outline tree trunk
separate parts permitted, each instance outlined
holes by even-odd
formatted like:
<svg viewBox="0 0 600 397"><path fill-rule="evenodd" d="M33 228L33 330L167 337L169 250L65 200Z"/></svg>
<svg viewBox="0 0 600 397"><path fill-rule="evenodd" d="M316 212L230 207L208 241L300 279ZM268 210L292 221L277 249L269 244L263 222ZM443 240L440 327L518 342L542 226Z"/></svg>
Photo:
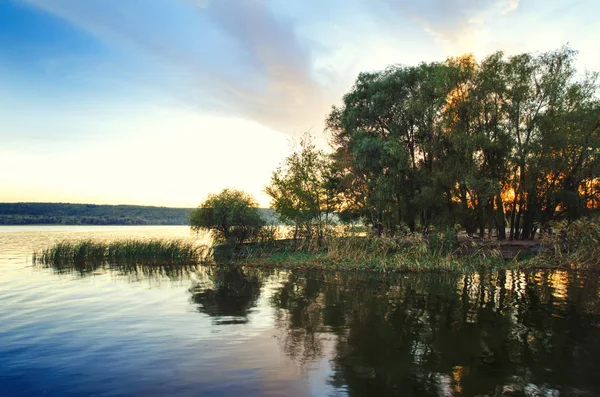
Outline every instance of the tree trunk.
<svg viewBox="0 0 600 397"><path fill-rule="evenodd" d="M495 210L495 224L497 232L497 240L506 240L506 222L505 218L504 207L500 191L494 196L496 209Z"/></svg>

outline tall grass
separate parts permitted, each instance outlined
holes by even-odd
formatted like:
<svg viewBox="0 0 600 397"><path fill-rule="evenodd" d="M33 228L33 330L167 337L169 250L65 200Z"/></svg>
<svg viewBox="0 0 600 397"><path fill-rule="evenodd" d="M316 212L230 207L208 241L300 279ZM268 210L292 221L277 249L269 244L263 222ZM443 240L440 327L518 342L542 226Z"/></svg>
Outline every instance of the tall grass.
<svg viewBox="0 0 600 397"><path fill-rule="evenodd" d="M578 267L583 267L600 269L600 217L592 217L590 218L582 218L569 224L562 222L553 225L553 229L559 231L554 233L545 235L542 242L551 249L534 259L540 261L548 261L566 263Z"/></svg>
<svg viewBox="0 0 600 397"><path fill-rule="evenodd" d="M484 268L493 268L506 267L507 263L502 257L494 252L485 251L475 251L467 255L459 255L460 248L457 243L456 236L451 233L444 232L425 238L421 233L407 233L398 238L354 237L329 239L326 245L326 258L336 263L346 263L351 266L359 264L363 267L384 271L472 271Z"/></svg>
<svg viewBox="0 0 600 397"><path fill-rule="evenodd" d="M365 270L385 272L404 271L421 271L460 272L499 268L511 266L501 256L487 250L475 251L468 255L460 255L455 236L440 233L435 239L429 239L418 233L407 233L401 236L391 237L377 237L370 235L358 235L354 233L342 233L337 235L330 235L318 246L313 242L288 243L277 246L262 247L253 245L232 259L238 263L251 266L268 266L275 267Z"/></svg>
<svg viewBox="0 0 600 397"><path fill-rule="evenodd" d="M111 242L99 242L91 240L87 240L72 242L64 241L34 254L34 262L39 264L52 266L112 263L118 264L170 265L175 264L186 265L202 263L209 255L209 249L204 246L199 246L191 242L179 239L168 240L164 239L156 240L123 240Z"/></svg>
<svg viewBox="0 0 600 397"><path fill-rule="evenodd" d="M347 269L356 269L382 271L472 271L498 268L564 266L571 265L600 268L600 218L585 218L569 224L559 224L561 231L544 237L542 244L552 249L541 250L534 258L522 258L511 261L504 260L500 251L500 245L478 243L468 247L464 246L465 242L459 244L454 231L448 230L426 237L419 233L406 233L401 236L389 237L376 237L364 232L344 231L329 234L321 241L282 239L277 229L268 229L257 243L246 244L223 251L223 261L252 266ZM74 242L61 242L34 255L34 262L55 267L76 267L84 270L101 264L146 265L195 265L217 259L217 248L229 248L223 246L211 247L199 246L189 241L177 240L124 240L106 243L90 240Z"/></svg>

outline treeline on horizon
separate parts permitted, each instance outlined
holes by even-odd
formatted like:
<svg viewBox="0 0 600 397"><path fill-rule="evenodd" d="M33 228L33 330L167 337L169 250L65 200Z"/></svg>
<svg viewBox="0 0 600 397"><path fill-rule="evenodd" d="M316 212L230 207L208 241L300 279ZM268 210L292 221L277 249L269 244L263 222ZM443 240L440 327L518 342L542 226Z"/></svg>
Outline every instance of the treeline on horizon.
<svg viewBox="0 0 600 397"><path fill-rule="evenodd" d="M188 216L193 209L127 205L105 205L83 204L53 203L0 203L0 224L9 225L50 224L79 225L186 225L190 222Z"/></svg>
<svg viewBox="0 0 600 397"><path fill-rule="evenodd" d="M538 232L548 229L551 221L561 219L570 221L600 209L600 105L597 73L578 73L574 66L575 51L566 46L557 50L539 54L527 53L508 57L499 51L478 62L470 55L414 66L392 66L383 71L360 74L351 90L343 98L343 105L333 108L327 119L333 152L324 182L326 188L321 203L334 203L333 208L347 218L361 218L371 224L376 233L392 235L404 228L420 231L431 226L453 227L459 225L470 234L494 230L499 239L533 239Z"/></svg>
<svg viewBox="0 0 600 397"><path fill-rule="evenodd" d="M106 205L59 203L33 203L0 203L0 225L35 225L52 224L75 225L189 225L189 214L195 209L191 208L181 208L131 205ZM262 217L272 223L277 222L271 209L259 209Z"/></svg>

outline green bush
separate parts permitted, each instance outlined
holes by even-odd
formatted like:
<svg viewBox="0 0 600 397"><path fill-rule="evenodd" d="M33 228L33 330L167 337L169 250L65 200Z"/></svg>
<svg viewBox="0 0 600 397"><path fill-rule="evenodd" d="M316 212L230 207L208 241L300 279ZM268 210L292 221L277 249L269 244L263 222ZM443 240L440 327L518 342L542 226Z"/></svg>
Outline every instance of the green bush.
<svg viewBox="0 0 600 397"><path fill-rule="evenodd" d="M190 225L193 230L206 230L211 232L216 243L223 243L234 246L247 242L256 241L266 223L261 216L255 199L250 195L242 191L234 189L225 189L218 194L210 194L206 200L195 210L190 215Z"/></svg>

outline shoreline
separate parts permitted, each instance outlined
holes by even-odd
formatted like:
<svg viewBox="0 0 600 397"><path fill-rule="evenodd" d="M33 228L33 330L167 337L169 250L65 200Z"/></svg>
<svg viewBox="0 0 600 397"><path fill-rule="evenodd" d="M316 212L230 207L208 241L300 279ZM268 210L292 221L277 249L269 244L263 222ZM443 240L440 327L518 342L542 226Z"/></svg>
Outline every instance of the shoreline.
<svg viewBox="0 0 600 397"><path fill-rule="evenodd" d="M259 268L306 269L391 273L414 272L432 272L469 273L505 269L561 269L598 268L598 248L580 244L566 245L544 241L520 241L462 240L424 239L418 235L410 235L399 239L356 236L331 237L317 246L314 241L296 241L289 239L270 240L243 244L234 247L227 245L197 245L182 238L168 239L127 239L105 242L94 239L74 241L63 241L33 254L36 262L46 267L83 267L91 264L169 266L201 265L208 266L238 266Z"/></svg>
<svg viewBox="0 0 600 397"><path fill-rule="evenodd" d="M406 239L397 243L392 248L384 246L390 242L385 240L375 241L375 247L368 245L374 242L366 237L340 237L330 240L324 247L313 249L304 249L290 239L282 239L264 243L246 243L234 248L225 244L213 246L213 258L217 265L231 265L274 268L309 268L347 270L358 270L388 272L416 271L457 272L528 267L536 266L550 268L565 267L555 263L548 263L548 254L552 252L551 247L543 245L540 241L502 241L463 239L453 248L444 247L432 248L429 244L422 241L410 241ZM348 245L341 248L335 245ZM542 264L541 255L545 259Z"/></svg>
<svg viewBox="0 0 600 397"><path fill-rule="evenodd" d="M225 266L274 269L305 270L322 270L379 273L471 273L501 270L562 269L580 269L570 264L533 257L521 259L479 258L450 256L429 257L422 260L406 257L404 261L396 262L398 256L382 257L375 261L366 262L338 261L327 260L325 253L288 252L267 255L233 259L226 262L206 264L210 266Z"/></svg>

